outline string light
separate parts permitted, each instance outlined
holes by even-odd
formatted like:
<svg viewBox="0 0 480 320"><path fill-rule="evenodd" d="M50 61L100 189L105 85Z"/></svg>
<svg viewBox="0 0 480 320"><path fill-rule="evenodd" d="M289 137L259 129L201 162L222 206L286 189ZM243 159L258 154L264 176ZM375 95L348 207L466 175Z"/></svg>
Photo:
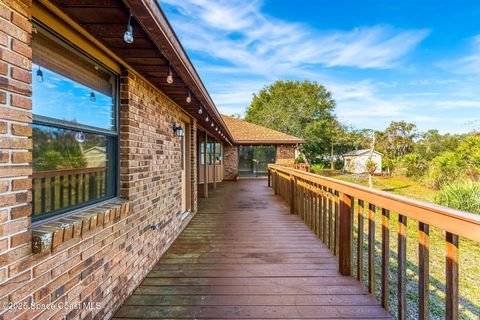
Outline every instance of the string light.
<svg viewBox="0 0 480 320"><path fill-rule="evenodd" d="M203 110L201 106L199 106L198 110L198 114L202 114L203 112Z"/></svg>
<svg viewBox="0 0 480 320"><path fill-rule="evenodd" d="M206 122L209 122L209 119L208 114L205 119Z"/></svg>
<svg viewBox="0 0 480 320"><path fill-rule="evenodd" d="M129 44L133 43L134 39L133 34L133 29L131 25L131 22L132 14L130 13L126 30L123 38L125 42Z"/></svg>
<svg viewBox="0 0 480 320"><path fill-rule="evenodd" d="M168 71L167 82L168 84L172 84L173 82L173 75L172 71L171 64L169 64Z"/></svg>
<svg viewBox="0 0 480 320"><path fill-rule="evenodd" d="M189 89L188 94L186 98L186 102L188 103L191 103L192 99L191 98L191 93Z"/></svg>
<svg viewBox="0 0 480 320"><path fill-rule="evenodd" d="M43 71L42 72L41 67L39 67L37 71L37 81L41 83L43 83L44 82Z"/></svg>

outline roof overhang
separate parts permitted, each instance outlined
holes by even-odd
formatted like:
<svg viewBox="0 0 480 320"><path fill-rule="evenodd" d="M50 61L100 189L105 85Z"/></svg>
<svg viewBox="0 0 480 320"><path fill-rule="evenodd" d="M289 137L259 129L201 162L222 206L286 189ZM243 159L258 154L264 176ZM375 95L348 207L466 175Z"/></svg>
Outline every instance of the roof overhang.
<svg viewBox="0 0 480 320"><path fill-rule="evenodd" d="M87 0L51 0L52 4L74 21L112 52L123 62L125 67L134 71L153 84L185 111L198 121L200 126L211 129L211 120L218 126L219 131L209 130L212 135L225 142L234 140L204 85L161 8L156 0L105 0L99 1ZM129 45L122 40L130 12L133 16L132 23L135 41ZM166 80L170 64L174 78L174 84L168 84ZM192 102L187 104L186 99L189 89L192 95ZM197 111L201 105L204 112L200 115ZM38 0L44 4L49 4L47 0ZM224 133L225 139L220 134L220 130ZM209 121L204 120L208 114Z"/></svg>
<svg viewBox="0 0 480 320"><path fill-rule="evenodd" d="M303 140L294 141L278 140L240 140L242 141L235 140L234 143L240 145L263 145L267 144L284 145L293 145L304 144L307 142Z"/></svg>

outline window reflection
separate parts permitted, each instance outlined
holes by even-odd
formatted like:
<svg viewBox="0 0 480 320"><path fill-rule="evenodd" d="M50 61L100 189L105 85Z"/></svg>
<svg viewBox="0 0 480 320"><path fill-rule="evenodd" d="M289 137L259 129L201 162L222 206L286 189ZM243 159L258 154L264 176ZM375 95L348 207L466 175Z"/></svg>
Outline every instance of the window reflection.
<svg viewBox="0 0 480 320"><path fill-rule="evenodd" d="M111 184L112 173L108 151L114 149L114 140L106 136L72 130L39 125L33 125L33 194L33 209L34 215L58 211L67 208L83 205L111 195L114 191Z"/></svg>

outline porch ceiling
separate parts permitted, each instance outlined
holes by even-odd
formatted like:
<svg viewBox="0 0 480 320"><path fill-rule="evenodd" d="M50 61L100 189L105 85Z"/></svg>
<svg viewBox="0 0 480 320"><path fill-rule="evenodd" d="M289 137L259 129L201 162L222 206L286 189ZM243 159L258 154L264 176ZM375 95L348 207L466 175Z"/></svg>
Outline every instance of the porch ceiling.
<svg viewBox="0 0 480 320"><path fill-rule="evenodd" d="M82 27L115 54L129 66L148 80L191 115L197 119L200 126L210 129L212 120L205 122L206 112L230 141L234 141L195 69L158 4L155 0L50 0L53 4ZM131 23L133 28L134 40L133 44L127 44L123 39L130 11L133 15ZM171 85L166 82L168 71L169 61L172 67L174 81ZM192 94L192 103L186 103L186 98L189 88ZM220 140L227 141L213 130L208 131ZM199 105L203 106L204 112L201 116L197 112Z"/></svg>

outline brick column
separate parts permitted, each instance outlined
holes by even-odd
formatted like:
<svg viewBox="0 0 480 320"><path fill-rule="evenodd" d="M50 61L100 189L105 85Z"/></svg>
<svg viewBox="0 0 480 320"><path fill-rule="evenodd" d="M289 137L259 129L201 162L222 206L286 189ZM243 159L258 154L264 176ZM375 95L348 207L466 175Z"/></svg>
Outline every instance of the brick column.
<svg viewBox="0 0 480 320"><path fill-rule="evenodd" d="M28 230L31 224L31 179L32 169L31 165L32 131L30 124L32 120L31 83L32 53L30 45L31 37L31 2L25 1L27 5L20 1L7 2L1 1L0 6L0 149L0 285L7 279L17 275L9 271L9 265L31 253L31 236ZM23 276L22 280L28 280L31 274L27 274L27 279Z"/></svg>

